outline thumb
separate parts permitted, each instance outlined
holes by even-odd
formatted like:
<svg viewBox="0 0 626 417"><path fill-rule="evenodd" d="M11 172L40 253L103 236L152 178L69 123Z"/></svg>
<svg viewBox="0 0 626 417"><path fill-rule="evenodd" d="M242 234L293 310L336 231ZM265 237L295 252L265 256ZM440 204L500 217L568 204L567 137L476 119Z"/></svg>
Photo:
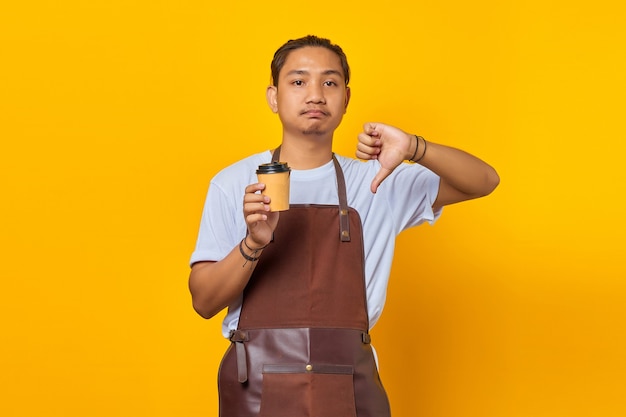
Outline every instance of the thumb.
<svg viewBox="0 0 626 417"><path fill-rule="evenodd" d="M384 180L386 178L391 174L392 170L391 170L387 168L381 167L379 171L378 171L371 184L371 189L372 193L376 193L378 188L380 185Z"/></svg>
<svg viewBox="0 0 626 417"><path fill-rule="evenodd" d="M366 134L372 136L380 136L380 134L377 130L379 124L375 122L367 122L369 123L365 123L363 127Z"/></svg>

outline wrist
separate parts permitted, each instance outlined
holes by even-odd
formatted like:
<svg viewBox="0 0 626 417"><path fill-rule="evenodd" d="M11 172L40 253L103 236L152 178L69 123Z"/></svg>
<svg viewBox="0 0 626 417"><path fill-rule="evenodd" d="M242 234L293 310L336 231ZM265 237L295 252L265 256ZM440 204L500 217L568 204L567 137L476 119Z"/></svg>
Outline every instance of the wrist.
<svg viewBox="0 0 626 417"><path fill-rule="evenodd" d="M419 147L419 140L418 140L416 135L408 135L409 137L409 145L407 151L407 158L404 158L408 161L413 161L417 155L417 150Z"/></svg>
<svg viewBox="0 0 626 417"><path fill-rule="evenodd" d="M417 163L423 159L426 153L427 148L427 144L426 140L422 137L417 135L411 135L415 140L415 147L411 157L408 160L412 162Z"/></svg>
<svg viewBox="0 0 626 417"><path fill-rule="evenodd" d="M245 235L247 236L243 239L243 243L246 248L251 252L256 253L264 249L269 245L259 245L255 243L251 244L249 244L247 238L248 240L249 235Z"/></svg>
<svg viewBox="0 0 626 417"><path fill-rule="evenodd" d="M239 245L239 249L240 253L245 260L245 263L241 266L245 267L250 261L250 268L252 269L254 263L260 259L260 252L268 245L258 248L253 248L248 245L247 240L247 236L242 239ZM244 246L251 252L249 253L245 253Z"/></svg>

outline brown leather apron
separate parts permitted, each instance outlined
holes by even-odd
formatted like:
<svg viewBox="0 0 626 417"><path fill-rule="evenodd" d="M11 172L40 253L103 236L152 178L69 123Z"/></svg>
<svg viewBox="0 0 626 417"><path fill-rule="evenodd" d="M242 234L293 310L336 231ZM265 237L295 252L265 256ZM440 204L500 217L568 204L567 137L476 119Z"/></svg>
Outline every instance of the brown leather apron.
<svg viewBox="0 0 626 417"><path fill-rule="evenodd" d="M339 205L291 205L289 210L281 212L273 241L264 251L245 290L238 329L230 334L231 343L221 363L218 381L221 417L390 417L389 403L379 377L370 342L364 278L364 258L361 222L358 213L347 205L345 183L340 165L333 155L338 185ZM272 160L279 160L278 148Z"/></svg>

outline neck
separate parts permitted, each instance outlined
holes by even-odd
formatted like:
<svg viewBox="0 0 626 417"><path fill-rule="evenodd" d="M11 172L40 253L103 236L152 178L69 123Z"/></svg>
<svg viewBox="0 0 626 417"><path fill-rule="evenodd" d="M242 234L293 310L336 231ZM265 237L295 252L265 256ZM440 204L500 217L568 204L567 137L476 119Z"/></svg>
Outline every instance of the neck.
<svg viewBox="0 0 626 417"><path fill-rule="evenodd" d="M332 158L332 136L329 138L318 137L310 138L290 138L283 136L283 140L281 145L280 160L288 163L292 169L303 170L316 168L329 162Z"/></svg>

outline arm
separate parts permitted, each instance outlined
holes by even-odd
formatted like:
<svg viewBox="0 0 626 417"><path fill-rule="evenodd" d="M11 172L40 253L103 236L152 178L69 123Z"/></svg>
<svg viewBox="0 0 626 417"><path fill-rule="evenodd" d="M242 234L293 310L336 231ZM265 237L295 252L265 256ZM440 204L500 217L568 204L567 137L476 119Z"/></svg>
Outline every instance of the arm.
<svg viewBox="0 0 626 417"><path fill-rule="evenodd" d="M464 151L443 145L425 141L394 127L379 123L367 123L364 127L364 132L358 135L359 142L357 146L356 156L361 159L378 159L382 167L372 182L371 191L375 192L384 179L402 162L413 157L422 165L434 172L440 177L440 184L438 196L433 204L435 210L447 205L488 195L499 185L499 177L494 168L478 158Z"/></svg>
<svg viewBox="0 0 626 417"><path fill-rule="evenodd" d="M237 244L226 257L217 262L197 262L192 267L189 279L189 287L192 297L193 308L204 318L211 318L233 302L240 296L248 282L257 263L253 261L246 261ZM257 251L250 250L264 247L269 243L278 221L279 212L269 212L269 197L256 193L264 188L264 184L251 184L245 189L244 204L244 215L248 229L248 233L241 248L248 257L259 257L262 252L262 248Z"/></svg>

